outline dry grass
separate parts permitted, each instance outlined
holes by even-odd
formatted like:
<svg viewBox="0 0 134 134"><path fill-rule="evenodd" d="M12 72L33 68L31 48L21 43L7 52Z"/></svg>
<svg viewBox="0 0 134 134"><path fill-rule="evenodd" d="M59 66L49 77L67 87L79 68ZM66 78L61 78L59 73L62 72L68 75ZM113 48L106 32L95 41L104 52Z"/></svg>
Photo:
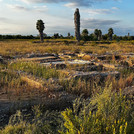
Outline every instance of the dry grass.
<svg viewBox="0 0 134 134"><path fill-rule="evenodd" d="M45 81L37 80L33 77L25 76L21 76L13 71L0 71L0 94L2 95L0 99L0 100L4 98L5 99L15 100L22 99L28 99L33 98L37 96L40 96L47 92L45 87L43 86L44 82Z"/></svg>
<svg viewBox="0 0 134 134"><path fill-rule="evenodd" d="M79 45L79 46L74 43L70 42L69 41L69 45L66 45L65 41L55 42L57 41L50 42L46 42L42 44L43 43L32 43L31 41L27 41L21 40L23 41L1 41L0 44L0 55L6 55L11 56L20 55L24 55L28 53L59 53L67 51L72 52L78 52L91 53L95 53L102 54L108 52L114 52L123 53L134 52L134 47L133 42L123 42L108 44L96 44L92 42L88 42L83 45Z"/></svg>
<svg viewBox="0 0 134 134"><path fill-rule="evenodd" d="M39 89L43 88L43 85L41 83L29 78L26 76L21 76L21 79L22 81L27 83L30 87L34 88Z"/></svg>
<svg viewBox="0 0 134 134"><path fill-rule="evenodd" d="M123 42L108 44L97 44L92 42L88 42L83 45L79 45L79 46L71 42L67 42L70 44L66 45L64 40L59 42L53 41L54 42L36 43L32 43L31 41L27 41L21 40L23 41L4 41L0 42L0 55L11 56L20 55L24 55L30 53L59 53L68 51L70 52L93 53L102 54L106 52L110 52L115 53L113 52L123 53L134 52L134 47L133 42ZM50 79L48 78L54 78L61 79L69 77L69 75L68 71L64 71L52 69L48 69L34 63L21 63L17 62L9 65L8 68L17 71L23 71L29 73L35 77ZM28 91L29 93L33 90L34 86L36 88L42 88L41 84L26 77L21 77L21 79L18 75L17 79L15 76L11 77L12 76L9 72L9 74L3 74L2 72L1 76L4 79L0 79L0 86L8 92L14 90L15 90L16 94L23 94L23 92L27 93ZM77 94L86 93L84 94L90 95L91 93L92 85L93 84L78 80L76 83L73 81L66 82L64 86L67 88L67 91L72 91ZM126 75L124 78L124 76L119 79L121 80L111 80L115 89L124 88L127 86L131 86L132 84L134 75L133 75L131 70L124 70L124 71L120 73ZM72 66L67 65L67 69L71 70L71 71L77 67L75 64L72 68ZM92 58L91 57L87 55L83 56L84 60L89 60ZM115 62L116 60L113 53L112 61ZM0 68L4 68L4 66L0 64ZM114 65L111 65L111 68L114 69ZM132 57L131 62L131 64L134 60ZM105 65L109 67L109 64L103 64ZM127 59L123 59L124 61Z"/></svg>
<svg viewBox="0 0 134 134"><path fill-rule="evenodd" d="M126 87L130 87L134 84L133 83L134 74L130 74L130 75L126 77L122 77L122 75L119 80L117 80L114 78L109 77L106 81L109 81L111 84L112 82L113 90L119 91L120 89L124 90Z"/></svg>
<svg viewBox="0 0 134 134"><path fill-rule="evenodd" d="M88 60L86 61L91 60L91 56L87 55L86 55L81 59L86 60Z"/></svg>

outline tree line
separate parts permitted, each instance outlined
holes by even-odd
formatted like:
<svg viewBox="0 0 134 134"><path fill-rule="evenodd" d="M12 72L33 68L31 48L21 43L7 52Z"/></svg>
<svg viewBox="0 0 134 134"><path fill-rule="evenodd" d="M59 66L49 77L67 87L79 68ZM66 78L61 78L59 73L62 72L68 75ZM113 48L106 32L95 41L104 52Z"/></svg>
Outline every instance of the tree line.
<svg viewBox="0 0 134 134"><path fill-rule="evenodd" d="M86 41L106 41L110 40L109 37L108 33L103 35L101 34L99 34L99 37L97 33L96 35L96 28L94 32L94 33L89 34L88 30L86 29L84 29L81 34L81 40ZM39 35L35 36L31 35L0 35L0 40L11 39L40 39ZM63 36L63 35L59 33L55 33L51 36L47 36L49 35L43 33L43 38L46 39L73 39L71 40L75 39L75 37L69 33L68 32L66 36ZM119 41L124 40L122 41L134 40L134 36L118 36L114 34L112 37L113 40Z"/></svg>
<svg viewBox="0 0 134 134"><path fill-rule="evenodd" d="M101 30L99 29L95 29L93 33L89 34L89 31L86 29L84 29L80 34L80 13L78 8L76 8L74 15L75 34L75 36L74 36L69 33L68 32L67 36L63 36L63 35L58 33L54 33L54 35L50 36L49 36L45 33L43 32L45 28L45 22L44 24L43 20L37 20L36 25L36 29L37 29L39 33L40 34L36 36L30 35L0 35L0 40L7 39L40 39L41 42L44 42L44 39L75 39L79 42L81 41L79 40L88 41L106 41L110 40L108 41L114 40L118 41L123 40L125 41L130 40L134 40L134 36L130 36L129 32L128 35L124 36L117 36L114 32L113 28L109 28L108 31L108 33L103 35Z"/></svg>
<svg viewBox="0 0 134 134"><path fill-rule="evenodd" d="M122 36L116 36L118 35L114 34L114 32L113 28L109 28L108 31L108 33L103 35L101 30L100 29L96 29L95 28L94 33L89 34L88 30L86 29L83 30L81 34L81 39L84 41L110 41L114 40L119 41L123 40L124 41L134 40L134 36L130 36L128 32L128 35Z"/></svg>
<svg viewBox="0 0 134 134"><path fill-rule="evenodd" d="M60 38L65 38L72 39L70 38L74 39L73 38L77 40L79 42L81 41L79 40L88 41L94 41L109 40L109 41L116 40L118 41L123 40L134 40L134 36L130 36L129 32L128 35L129 36L118 36L114 34L114 32L113 28L109 28L108 31L108 33L104 35L103 35L101 30L100 29L96 29L95 28L94 33L89 34L88 30L86 29L83 30L81 34L80 31L80 13L78 8L77 7L74 14L74 18L75 32L75 37L71 36L69 32L68 35L69 36L63 37L63 35L59 35L59 33L54 34L51 38L57 39ZM41 42L43 42L44 37L43 36L43 32L45 28L44 23L42 20L38 20L36 24L36 27L39 32Z"/></svg>
<svg viewBox="0 0 134 134"><path fill-rule="evenodd" d="M113 28L109 28L108 31L108 33L104 35L102 35L102 31L100 29L96 29L95 28L94 33L90 34L89 33L87 29L84 29L80 35L80 15L79 10L77 7L74 14L75 33L75 37L78 42L79 42L81 38L82 40L87 41L96 41L107 40L112 41L113 39L118 41L123 40L134 40L134 36L130 36L129 32L128 35L129 36L118 36L114 34L114 32Z"/></svg>

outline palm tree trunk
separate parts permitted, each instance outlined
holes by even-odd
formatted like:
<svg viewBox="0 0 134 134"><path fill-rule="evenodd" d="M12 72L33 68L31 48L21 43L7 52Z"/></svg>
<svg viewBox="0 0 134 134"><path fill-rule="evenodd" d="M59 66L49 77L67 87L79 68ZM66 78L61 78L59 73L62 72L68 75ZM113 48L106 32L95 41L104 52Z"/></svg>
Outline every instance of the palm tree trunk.
<svg viewBox="0 0 134 134"><path fill-rule="evenodd" d="M112 41L112 35L110 35L110 41Z"/></svg>
<svg viewBox="0 0 134 134"><path fill-rule="evenodd" d="M43 32L40 32L40 40L43 44L44 41L43 34Z"/></svg>
<svg viewBox="0 0 134 134"><path fill-rule="evenodd" d="M80 42L80 16L79 9L77 8L74 14L74 18L75 28L75 36L77 41Z"/></svg>

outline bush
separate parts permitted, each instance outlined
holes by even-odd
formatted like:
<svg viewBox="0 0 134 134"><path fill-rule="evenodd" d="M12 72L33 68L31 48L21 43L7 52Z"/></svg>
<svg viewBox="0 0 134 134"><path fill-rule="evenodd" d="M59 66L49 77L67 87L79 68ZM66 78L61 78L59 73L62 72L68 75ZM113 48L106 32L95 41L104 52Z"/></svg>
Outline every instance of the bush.
<svg viewBox="0 0 134 134"><path fill-rule="evenodd" d="M58 118L59 114L58 112L53 112L53 111L51 112L47 111L43 114L40 110L40 106L35 106L33 107L34 115L32 119L34 120L24 120L24 116L25 118L29 115L25 115L25 116L19 111L18 110L16 114L11 116L9 122L9 123L4 129L0 130L0 134L56 134L57 132L58 127L57 126L61 123L58 123L58 122L60 118L59 117Z"/></svg>
<svg viewBox="0 0 134 134"><path fill-rule="evenodd" d="M107 85L102 92L103 93L97 94L91 99L84 99L80 98L76 100L73 106L73 109L68 109L62 112L62 115L64 119L64 126L59 132L59 133L64 134L90 134L88 133L95 134L126 134L128 130L129 126L131 126L131 124L129 120L128 122L128 117L130 109L130 106L128 100L127 102L125 96L122 95L121 92L118 94L111 91L112 90L112 86L107 87ZM134 127L133 130L134 132Z"/></svg>
<svg viewBox="0 0 134 134"><path fill-rule="evenodd" d="M131 107L133 104L128 101L126 97L122 95L121 91L118 93L112 91L112 85L108 86L107 84L104 88L100 90L91 98L84 99L83 96L80 97L75 100L73 104L73 108L67 109L61 112L63 118L61 118L60 113L56 111L47 111L44 113L40 110L40 106L34 106L32 110L33 110L33 114L30 115L30 117L27 115L23 115L19 110L14 116L13 114L10 118L9 123L6 127L1 130L0 129L0 134L54 134L58 134L56 133L65 134L133 134L134 132L133 123L134 125L134 115L133 110Z"/></svg>

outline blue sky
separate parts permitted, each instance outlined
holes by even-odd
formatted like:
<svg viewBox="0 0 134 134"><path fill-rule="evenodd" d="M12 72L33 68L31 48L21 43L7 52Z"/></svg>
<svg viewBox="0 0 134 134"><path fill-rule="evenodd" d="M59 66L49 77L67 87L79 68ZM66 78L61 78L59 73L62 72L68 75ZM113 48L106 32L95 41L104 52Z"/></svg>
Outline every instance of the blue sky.
<svg viewBox="0 0 134 134"><path fill-rule="evenodd" d="M74 28L73 15L76 8L80 8L81 20L81 31L85 28L89 30L89 34L93 32L95 28L101 29L104 34L107 33L108 28L112 27L114 29L114 33L118 35L127 35L129 31L130 35L134 35L134 23L133 25L134 19L133 15L134 11L134 7L133 9L134 1L132 0L0 0L0 34L11 34L36 35L39 33L36 29L36 22L38 19L42 19L45 23L45 27L46 27L44 32L49 35L53 35L55 33L59 33L65 35L69 32L73 35L74 35Z"/></svg>

